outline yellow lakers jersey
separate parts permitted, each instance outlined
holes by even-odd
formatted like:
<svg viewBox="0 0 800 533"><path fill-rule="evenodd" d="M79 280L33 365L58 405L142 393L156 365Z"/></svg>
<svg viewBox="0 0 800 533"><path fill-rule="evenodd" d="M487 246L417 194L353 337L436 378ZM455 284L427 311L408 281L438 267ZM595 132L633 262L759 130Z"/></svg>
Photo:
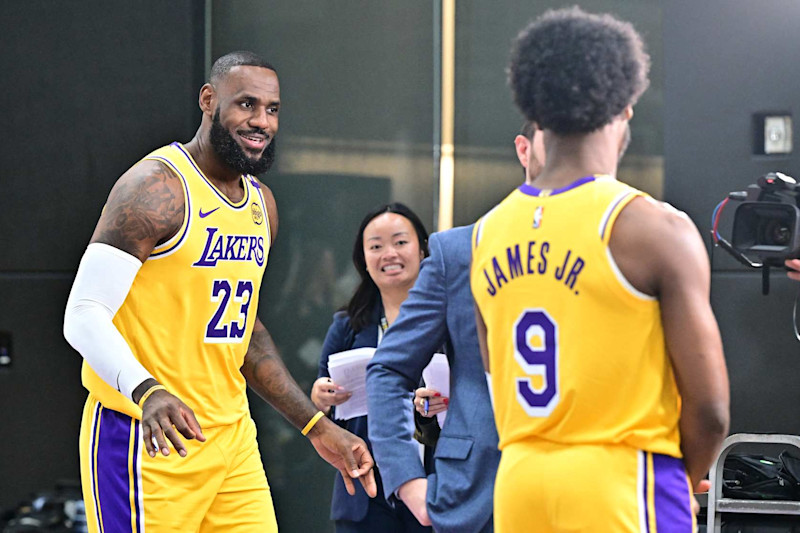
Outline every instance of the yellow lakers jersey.
<svg viewBox="0 0 800 533"><path fill-rule="evenodd" d="M184 189L185 211L183 224L175 236L154 249L139 271L126 299L114 318L114 323L142 365L163 385L192 408L202 428L234 423L249 412L246 394L246 382L240 371L256 318L260 287L270 248L270 228L264 199L258 181L248 175L241 178L244 195L241 201L233 203L205 177L186 149L177 142L154 151L143 159L162 162L179 177ZM84 362L82 372L83 385L107 408L116 410L141 419L141 410L129 399L107 384Z"/></svg>
<svg viewBox="0 0 800 533"><path fill-rule="evenodd" d="M471 289L486 326L494 404L501 449L513 442L543 440L562 444L623 443L642 450L680 457L678 421L681 404L665 345L658 300L634 289L617 269L608 247L612 227L619 213L633 198L645 194L607 176L585 177L564 188L550 191L523 184L480 220L474 229Z"/></svg>

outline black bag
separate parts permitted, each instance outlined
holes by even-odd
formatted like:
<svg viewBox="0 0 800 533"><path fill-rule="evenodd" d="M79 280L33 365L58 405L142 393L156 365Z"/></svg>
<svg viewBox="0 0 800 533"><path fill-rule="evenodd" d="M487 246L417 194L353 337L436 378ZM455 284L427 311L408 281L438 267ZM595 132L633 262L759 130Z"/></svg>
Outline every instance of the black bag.
<svg viewBox="0 0 800 533"><path fill-rule="evenodd" d="M14 510L9 510L0 514L0 530L4 533L31 533L44 531L54 533L84 533L88 530L86 520L84 503L82 499L79 483L70 481L58 481L55 491L46 491L33 494L30 499L22 501Z"/></svg>
<svg viewBox="0 0 800 533"><path fill-rule="evenodd" d="M800 500L800 459L784 451L777 459L772 457L750 454L730 454L725 461L723 471L723 482L722 493L723 497L735 499L766 500Z"/></svg>

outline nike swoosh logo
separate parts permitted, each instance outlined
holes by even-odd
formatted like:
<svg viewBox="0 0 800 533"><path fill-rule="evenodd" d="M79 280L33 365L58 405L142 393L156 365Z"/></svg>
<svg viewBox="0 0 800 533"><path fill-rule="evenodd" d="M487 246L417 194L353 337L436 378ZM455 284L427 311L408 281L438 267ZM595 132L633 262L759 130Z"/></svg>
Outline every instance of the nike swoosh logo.
<svg viewBox="0 0 800 533"><path fill-rule="evenodd" d="M199 216L200 218L204 218L215 212L215 211L219 209L219 207L216 208L204 213L202 209L202 207L199 211Z"/></svg>

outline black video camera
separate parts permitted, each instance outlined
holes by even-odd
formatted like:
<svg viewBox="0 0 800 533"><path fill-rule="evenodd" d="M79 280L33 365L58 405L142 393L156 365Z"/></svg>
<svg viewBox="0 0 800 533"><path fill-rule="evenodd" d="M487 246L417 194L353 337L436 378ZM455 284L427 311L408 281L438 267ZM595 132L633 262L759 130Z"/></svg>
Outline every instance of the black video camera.
<svg viewBox="0 0 800 533"><path fill-rule="evenodd" d="M763 293L767 295L769 288L769 267L782 266L786 259L800 258L800 187L793 178L779 172L771 172L761 177L745 191L731 192L726 199L716 207L712 222L712 234L715 244L719 245L739 261L749 267L763 269ZM722 209L728 200L741 201L734 213L732 236L730 244L718 234L717 227ZM757 261L750 258L756 257Z"/></svg>
<svg viewBox="0 0 800 533"><path fill-rule="evenodd" d="M737 207L733 220L732 248L745 256L757 256L763 265L782 266L785 259L800 258L800 189L794 179L781 173L775 172L758 178L757 184L748 186L746 193L746 200Z"/></svg>

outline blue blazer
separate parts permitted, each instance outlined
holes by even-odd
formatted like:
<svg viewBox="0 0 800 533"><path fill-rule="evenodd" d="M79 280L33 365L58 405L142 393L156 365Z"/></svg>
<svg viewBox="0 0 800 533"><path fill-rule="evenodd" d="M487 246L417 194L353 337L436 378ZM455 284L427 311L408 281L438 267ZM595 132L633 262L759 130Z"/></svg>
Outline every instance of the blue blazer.
<svg viewBox="0 0 800 533"><path fill-rule="evenodd" d="M484 371L479 351L473 303L469 281L472 225L432 235L429 242L430 257L424 260L420 274L396 321L387 331L368 369L367 380L370 437L376 461L382 472L384 491L387 498L406 481L426 476L413 436L414 428L412 400L423 370L439 347L447 342L451 384L449 408L434 454L434 473L428 476L427 508L435 530L443 533L492 532L493 486L500 455L497 448L498 438Z"/></svg>
<svg viewBox="0 0 800 533"><path fill-rule="evenodd" d="M378 327L380 319L380 307L376 305L371 322L356 334L350 326L349 318L345 312L337 312L325 338L319 364L318 377L329 377L327 364L329 356L335 353L355 348L368 347L376 347L378 340ZM341 476L338 472L335 478L331 505L330 520L337 520L362 521L366 515L370 499L359 482L354 483L356 494L351 497L347 492ZM363 416L345 421L333 420L338 424L354 434L362 438L369 446L367 422L367 417ZM376 469L375 474L380 492L380 476ZM332 409L332 415L335 411L335 405Z"/></svg>

